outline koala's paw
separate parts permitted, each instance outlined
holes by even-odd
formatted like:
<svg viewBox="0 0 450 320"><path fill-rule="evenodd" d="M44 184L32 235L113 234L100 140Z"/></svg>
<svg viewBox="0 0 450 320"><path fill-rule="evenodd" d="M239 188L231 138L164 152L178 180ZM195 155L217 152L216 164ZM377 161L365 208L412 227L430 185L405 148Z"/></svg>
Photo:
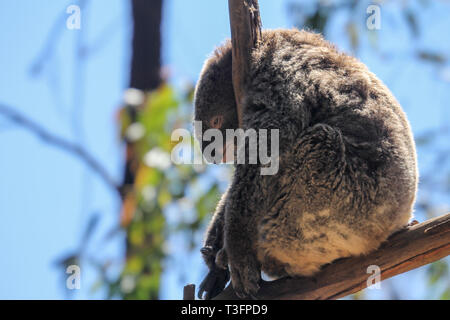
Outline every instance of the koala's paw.
<svg viewBox="0 0 450 320"><path fill-rule="evenodd" d="M216 256L217 255L217 251L215 250L210 246L205 246L200 249L202 255L205 262L210 269L214 268Z"/></svg>
<svg viewBox="0 0 450 320"><path fill-rule="evenodd" d="M213 298L223 291L226 285L230 278L230 274L228 269L221 269L216 267L211 269L205 278L200 285L198 294L198 298L201 299L209 300Z"/></svg>
<svg viewBox="0 0 450 320"><path fill-rule="evenodd" d="M261 273L259 264L254 257L245 256L244 258L240 259L240 261L229 261L230 265L231 280L232 282L233 288L238 297L242 299L249 298L256 299L256 295L259 290L259 283L261 279Z"/></svg>

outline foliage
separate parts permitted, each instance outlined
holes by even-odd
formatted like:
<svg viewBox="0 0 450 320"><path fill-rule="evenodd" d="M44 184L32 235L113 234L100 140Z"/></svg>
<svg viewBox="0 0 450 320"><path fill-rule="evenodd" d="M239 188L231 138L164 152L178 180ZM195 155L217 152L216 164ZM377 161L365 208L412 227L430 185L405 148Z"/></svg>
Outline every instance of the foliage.
<svg viewBox="0 0 450 320"><path fill-rule="evenodd" d="M185 126L189 123L190 117L183 117L181 111L183 107L191 108L192 93L188 93L185 98L180 100L173 89L165 83L157 90L146 95L147 99L143 106L137 109L136 122L131 121L129 106L122 110L120 118L122 135L126 138L130 128L134 128L134 136L128 140L136 158L134 165L136 178L131 190L125 196L121 219L122 225L126 232L127 252L126 262L120 277L115 281L109 282L109 297L118 295L126 299L157 299L164 260L166 256L165 247L165 242L168 237L168 233L164 211L170 204L175 204L185 198L187 189L205 172L191 165L174 165L170 160L170 153L175 143L171 141L171 134L173 130L181 126ZM180 222L176 230L180 231L189 230L191 234L200 229L205 218L215 207L218 197L218 186L214 183L207 192L194 202L195 219L189 223Z"/></svg>
<svg viewBox="0 0 450 320"><path fill-rule="evenodd" d="M65 270L70 265L88 262L98 269L99 278L91 287L92 292L107 287L107 298L137 299L141 300L158 299L161 275L164 269L164 262L167 257L166 242L170 235L179 232L185 236L190 249L195 248L194 235L204 227L204 222L215 207L219 198L219 189L217 181L208 186L197 196L187 195L188 191L193 188L203 176L208 175L204 165L176 165L171 161L170 154L177 141L171 141L171 134L176 128L190 127L193 93L193 87L180 99L173 88L167 84L163 84L159 89L145 94L145 102L138 106L124 106L119 113L119 125L122 139L127 141L127 159L132 161L133 179L134 183L124 187L120 224L126 235L126 259L117 278L109 276L109 271L118 265L108 260L102 261L87 255L85 249L98 222L98 215L93 215L87 226L79 248L58 260L57 264ZM176 210L179 215L175 226L168 226L166 222L166 209L170 206L176 206ZM183 203L188 200L191 205L191 212L185 212ZM116 229L105 240L111 239L111 235L117 234ZM194 142L192 137L190 143Z"/></svg>

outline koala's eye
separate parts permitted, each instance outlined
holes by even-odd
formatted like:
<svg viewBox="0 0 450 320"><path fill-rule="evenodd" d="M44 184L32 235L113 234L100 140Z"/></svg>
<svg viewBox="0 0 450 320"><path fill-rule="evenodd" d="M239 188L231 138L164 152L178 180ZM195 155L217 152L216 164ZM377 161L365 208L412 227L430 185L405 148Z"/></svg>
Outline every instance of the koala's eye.
<svg viewBox="0 0 450 320"><path fill-rule="evenodd" d="M223 116L214 116L210 121L210 126L213 128L217 129L221 128L223 120Z"/></svg>

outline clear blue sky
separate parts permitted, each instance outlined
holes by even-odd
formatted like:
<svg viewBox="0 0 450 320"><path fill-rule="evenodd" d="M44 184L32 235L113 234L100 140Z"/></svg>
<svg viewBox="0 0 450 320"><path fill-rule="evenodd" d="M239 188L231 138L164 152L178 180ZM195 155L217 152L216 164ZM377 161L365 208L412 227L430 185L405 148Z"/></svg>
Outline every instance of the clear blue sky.
<svg viewBox="0 0 450 320"><path fill-rule="evenodd" d="M117 135L115 115L128 80L130 22L128 0L91 0L82 11L81 31L65 29L65 8L79 1L30 0L0 1L0 103L10 105L46 127L49 131L73 141L80 141L106 168L115 178L120 179L122 152ZM101 216L101 224L89 249L90 255L120 259L123 252L120 235L105 247L104 236L117 225L118 201L112 192L75 157L45 144L28 132L10 125L0 115L0 275L0 298L65 299L65 275L54 264L56 260L80 245L81 233L90 215L97 213ZM436 0L420 16L421 41L415 42L410 38L398 5L386 5L382 7L392 17L382 21L377 50L370 46L366 34L362 34L362 46L357 56L389 86L408 114L413 130L417 134L438 126L450 119L448 104L450 100L450 66L440 69L432 65L419 63L406 48L416 47L434 49L449 54L450 5ZM172 82L180 86L186 81L195 81L205 58L229 33L227 1L195 0L167 0L164 12L163 39L164 64L170 69ZM176 251L181 239L173 238L168 245L172 253L162 284L161 298L181 298L182 283L194 282L198 284L204 269L199 267L200 256ZM264 28L290 27L285 1L259 0ZM408 298L424 298L423 273L417 272L400 276L399 281ZM50 61L44 64L40 74L32 77L30 69L39 56L51 29L56 29L57 38ZM329 39L348 52L349 44L344 32L345 16L337 16L328 31ZM96 277L92 268L86 267L82 272L82 288L74 298L102 298L102 292L93 295L89 289ZM80 36L90 50L88 58L80 66L75 63L75 43ZM73 124L72 110L75 102L82 107L81 117L82 129L81 134ZM177 265L183 265L185 272L181 283ZM366 15L362 10L361 17L352 17L362 24ZM81 100L73 99L77 91L83 94ZM371 297L383 297L383 292L374 292ZM438 200L449 205L450 199L446 198ZM380 59L384 55L392 55L390 60ZM419 158L426 162L426 155L419 153ZM412 288L410 282L418 283Z"/></svg>

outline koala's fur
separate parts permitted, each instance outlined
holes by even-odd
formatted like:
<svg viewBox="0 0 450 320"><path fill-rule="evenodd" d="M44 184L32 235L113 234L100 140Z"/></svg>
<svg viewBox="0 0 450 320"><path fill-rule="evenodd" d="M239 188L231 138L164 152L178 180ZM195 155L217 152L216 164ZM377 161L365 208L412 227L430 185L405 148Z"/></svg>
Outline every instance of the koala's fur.
<svg viewBox="0 0 450 320"><path fill-rule="evenodd" d="M228 278L226 267L230 270L233 287L240 297L256 295L261 270L273 277L313 275L324 265L338 258L365 254L377 248L389 235L407 225L412 215L418 181L415 146L408 121L399 104L385 85L358 60L340 52L319 35L294 29L263 31L261 44L253 53L250 80L246 89L243 120L243 129L280 129L280 153L278 174L270 176L260 175L260 165L236 165L231 185L219 204L206 236L204 255L210 270L210 285L202 283L200 295L205 291L210 298L220 292ZM225 121L227 128L237 128L231 68L231 44L228 40L205 63L195 94L195 119L207 123L214 114L231 115L232 123ZM218 273L223 277L217 281Z"/></svg>

